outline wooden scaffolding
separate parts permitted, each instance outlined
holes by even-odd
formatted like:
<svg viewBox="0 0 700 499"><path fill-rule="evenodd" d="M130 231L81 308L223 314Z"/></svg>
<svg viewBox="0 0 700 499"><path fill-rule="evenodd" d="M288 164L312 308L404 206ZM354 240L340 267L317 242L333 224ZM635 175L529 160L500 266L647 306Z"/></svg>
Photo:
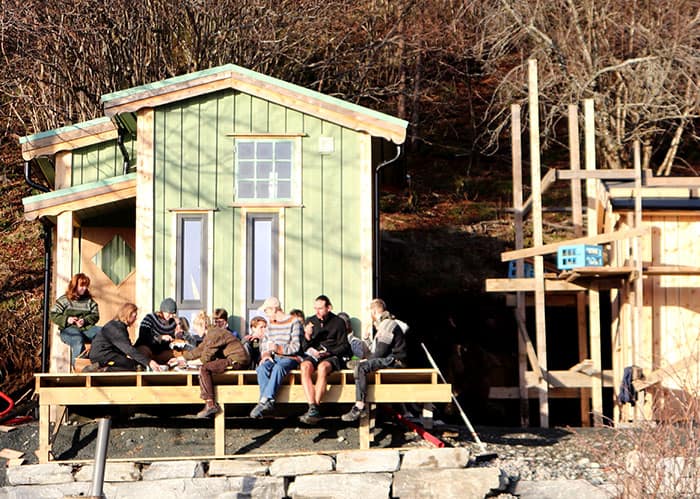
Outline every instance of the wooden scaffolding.
<svg viewBox="0 0 700 499"><path fill-rule="evenodd" d="M595 153L594 101L584 100L584 170L580 165L578 105L570 105L568 115L570 156L569 169L549 170L542 176L540 167L536 60L530 60L529 75L530 163L531 197L523 199L520 105L512 105L512 152L515 249L501 254L504 262L516 262L516 278L486 279L486 291L514 294L513 304L517 323L519 387L491 387L490 398L520 399L521 425L529 426L529 398L539 401L539 426L549 427L549 398L579 398L582 425L603 425L603 388L613 388L613 420L616 424L659 418L664 393L695 394L698 386L700 313L700 268L693 264L700 262L700 244L694 244L700 234L700 177L682 178L655 178L649 170L642 171L638 144L634 151L634 168L620 170L597 170ZM568 295L576 308L579 363L566 370L548 370L547 363L546 305L562 294ZM574 239L545 244L543 240L542 193L558 180L570 181ZM555 253L563 246L600 245L605 248L605 265L552 272L545 271L544 256ZM613 369L603 369L600 307L601 291L609 291L611 314L611 359L604 359ZM633 386L642 392L638 404L620 404L618 392L625 367L633 368ZM532 247L524 248L523 222L528 213L532 219ZM529 301L534 307L534 346L526 324L526 309ZM532 262L532 277L524 277L525 258ZM585 203L582 202L581 181L585 181Z"/></svg>

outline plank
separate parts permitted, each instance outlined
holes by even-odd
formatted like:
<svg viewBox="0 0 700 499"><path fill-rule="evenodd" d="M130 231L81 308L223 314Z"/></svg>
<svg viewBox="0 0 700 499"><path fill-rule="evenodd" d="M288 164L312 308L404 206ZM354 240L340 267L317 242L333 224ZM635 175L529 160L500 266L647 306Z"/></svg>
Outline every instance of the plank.
<svg viewBox="0 0 700 499"><path fill-rule="evenodd" d="M24 454L24 452L8 448L5 448L0 451L0 458L11 459L16 459L22 457Z"/></svg>
<svg viewBox="0 0 700 499"><path fill-rule="evenodd" d="M649 228L640 228L613 232L578 238L547 244L537 247L533 247L520 250L512 250L501 253L501 261L505 262L522 258L555 253L559 247L567 245L592 244L603 244L647 234Z"/></svg>

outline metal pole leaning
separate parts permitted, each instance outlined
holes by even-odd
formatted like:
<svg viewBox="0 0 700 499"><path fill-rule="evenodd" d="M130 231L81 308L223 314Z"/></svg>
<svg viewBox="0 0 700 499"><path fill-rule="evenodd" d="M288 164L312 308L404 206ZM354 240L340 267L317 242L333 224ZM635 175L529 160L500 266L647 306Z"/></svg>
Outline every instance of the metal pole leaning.
<svg viewBox="0 0 700 499"><path fill-rule="evenodd" d="M476 457L476 461L487 461L498 456L494 453L488 453L485 445L480 439L454 394L451 394L452 401L456 406L472 437L479 447L481 454ZM447 382L426 346L421 341L421 345L431 365L437 372L442 382L446 384Z"/></svg>
<svg viewBox="0 0 700 499"><path fill-rule="evenodd" d="M109 437L109 433L111 425L111 419L107 417L99 419L98 426L97 445L96 447L93 480L90 497L100 498L104 497L103 491L104 475Z"/></svg>

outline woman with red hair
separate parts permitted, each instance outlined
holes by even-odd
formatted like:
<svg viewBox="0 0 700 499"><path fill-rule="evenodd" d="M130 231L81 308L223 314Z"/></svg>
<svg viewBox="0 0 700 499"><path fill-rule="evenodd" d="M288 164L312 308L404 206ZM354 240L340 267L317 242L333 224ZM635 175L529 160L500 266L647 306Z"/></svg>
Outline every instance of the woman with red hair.
<svg viewBox="0 0 700 499"><path fill-rule="evenodd" d="M99 319L99 312L98 305L93 299L89 290L90 278L81 272L73 276L67 287L65 294L59 297L54 305L50 310L50 319L59 327L61 340L71 347L71 367L74 367L76 357L85 350L85 343L91 343L101 328L95 325Z"/></svg>

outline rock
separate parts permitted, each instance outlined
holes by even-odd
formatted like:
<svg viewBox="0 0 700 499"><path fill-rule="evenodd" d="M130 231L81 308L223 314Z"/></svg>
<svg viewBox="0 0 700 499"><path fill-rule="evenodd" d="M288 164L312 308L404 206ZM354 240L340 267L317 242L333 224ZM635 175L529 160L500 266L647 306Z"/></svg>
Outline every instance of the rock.
<svg viewBox="0 0 700 499"><path fill-rule="evenodd" d="M72 482L74 481L72 466L52 463L43 464L14 466L7 468L7 482L12 485L58 484Z"/></svg>
<svg viewBox="0 0 700 499"><path fill-rule="evenodd" d="M268 471L268 466L257 461L251 460L214 460L209 462L209 467L208 476L235 476L258 475L266 475Z"/></svg>
<svg viewBox="0 0 700 499"><path fill-rule="evenodd" d="M522 499L568 499L575 498L598 499L610 499L617 496L610 489L597 487L584 480L578 479L576 480L559 480L537 481L518 481L515 487L515 494Z"/></svg>
<svg viewBox="0 0 700 499"><path fill-rule="evenodd" d="M270 476L292 476L326 472L333 471L334 465L333 457L324 455L308 455L310 456L287 457L276 459L270 466Z"/></svg>
<svg viewBox="0 0 700 499"><path fill-rule="evenodd" d="M108 462L105 464L104 477L104 482L111 482L136 481L141 480L141 472L135 463L119 462ZM94 471L94 465L89 464L81 467L75 474L75 480L83 482L92 482Z"/></svg>
<svg viewBox="0 0 700 499"><path fill-rule="evenodd" d="M392 482L392 475L388 473L374 473L360 474L355 473L351 474L315 475L306 475L298 476L289 486L287 495L293 499L309 499L313 498L336 499L346 499L353 496L359 496L372 499L389 498Z"/></svg>
<svg viewBox="0 0 700 499"><path fill-rule="evenodd" d="M202 463L198 461L161 461L152 463L142 470L142 478L144 481L151 480L161 480L175 478L196 478L204 476Z"/></svg>
<svg viewBox="0 0 700 499"><path fill-rule="evenodd" d="M451 468L461 468L466 467L470 456L469 451L465 448L460 447L456 448L428 449L422 449L408 450L403 456L401 464L401 469L428 469Z"/></svg>
<svg viewBox="0 0 700 499"><path fill-rule="evenodd" d="M336 471L339 473L365 473L392 472L399 469L400 459L399 451L394 450L370 450L366 451L341 452L336 457Z"/></svg>
<svg viewBox="0 0 700 499"><path fill-rule="evenodd" d="M493 490L497 490L501 487L500 470L496 468L466 468L462 469L438 470L402 470L394 473L393 496L403 498L440 499L482 499Z"/></svg>

